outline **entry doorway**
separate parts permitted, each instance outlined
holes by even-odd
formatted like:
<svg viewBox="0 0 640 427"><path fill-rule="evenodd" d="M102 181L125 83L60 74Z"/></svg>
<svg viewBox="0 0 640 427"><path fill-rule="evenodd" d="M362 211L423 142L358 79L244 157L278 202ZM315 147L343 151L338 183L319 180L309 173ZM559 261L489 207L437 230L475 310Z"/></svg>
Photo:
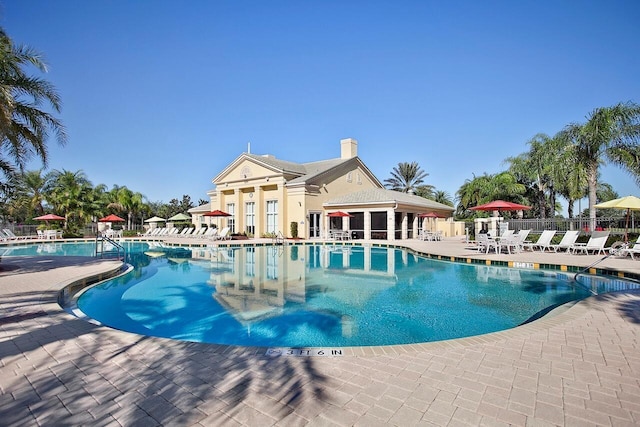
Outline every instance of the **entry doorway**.
<svg viewBox="0 0 640 427"><path fill-rule="evenodd" d="M321 238L321 232L322 224L321 226L322 212L309 212L309 232L310 234L309 238Z"/></svg>

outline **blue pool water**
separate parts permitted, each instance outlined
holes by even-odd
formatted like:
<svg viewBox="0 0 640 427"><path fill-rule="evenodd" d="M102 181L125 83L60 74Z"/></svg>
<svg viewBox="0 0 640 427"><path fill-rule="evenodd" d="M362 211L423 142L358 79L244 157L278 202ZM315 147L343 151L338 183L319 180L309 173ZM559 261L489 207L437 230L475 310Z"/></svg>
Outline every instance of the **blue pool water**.
<svg viewBox="0 0 640 427"><path fill-rule="evenodd" d="M561 273L445 262L421 258L406 250L352 246L306 245L296 246L225 248L183 248L151 247L146 243L127 243L127 261L136 267L132 272L88 289L77 299L77 306L84 314L110 327L140 334L200 342L269 347L316 347L388 345L435 341L470 336L512 328L550 307L590 296L586 289L571 282ZM78 255L93 255L94 245L63 245L59 253ZM18 248L22 254L30 255L36 244Z"/></svg>

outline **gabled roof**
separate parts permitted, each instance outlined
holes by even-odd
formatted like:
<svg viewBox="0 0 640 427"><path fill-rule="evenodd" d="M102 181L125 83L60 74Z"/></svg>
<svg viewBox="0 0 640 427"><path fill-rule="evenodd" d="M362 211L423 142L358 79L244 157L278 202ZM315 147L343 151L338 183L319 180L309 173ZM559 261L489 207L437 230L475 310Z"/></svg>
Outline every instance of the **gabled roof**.
<svg viewBox="0 0 640 427"><path fill-rule="evenodd" d="M240 157L244 156L253 159L256 163L261 164L271 169L275 169L282 172L287 173L299 174L301 175L306 173L305 165L289 161L281 160L269 155L257 155L253 154L243 153L244 154Z"/></svg>
<svg viewBox="0 0 640 427"><path fill-rule="evenodd" d="M303 163L297 163L289 161L281 160L269 155L260 155L243 153L212 180L215 182L220 181L222 177L242 161L247 159L274 171L276 173L281 173L295 177L289 179L288 184L301 184L308 183L314 179L340 166L348 163L354 161L359 163L363 169L378 185L383 186L358 157L346 159L339 158Z"/></svg>
<svg viewBox="0 0 640 427"><path fill-rule="evenodd" d="M454 208L426 198L397 191L380 188L374 188L348 194L335 198L322 204L326 207L343 205L372 204L382 204L395 203L414 206L426 209L435 209L453 212Z"/></svg>
<svg viewBox="0 0 640 427"><path fill-rule="evenodd" d="M192 213L209 212L212 210L211 207L211 203L206 203L206 204L191 208L187 210L187 212Z"/></svg>

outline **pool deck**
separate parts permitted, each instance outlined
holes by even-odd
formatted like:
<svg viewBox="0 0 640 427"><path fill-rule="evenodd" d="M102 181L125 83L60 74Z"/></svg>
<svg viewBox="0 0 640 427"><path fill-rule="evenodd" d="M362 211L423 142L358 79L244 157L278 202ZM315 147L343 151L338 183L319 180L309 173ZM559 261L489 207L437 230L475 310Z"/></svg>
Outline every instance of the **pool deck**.
<svg viewBox="0 0 640 427"><path fill-rule="evenodd" d="M342 349L343 356L266 356L266 349L200 344L145 337L97 326L71 316L57 305L56 291L85 277L107 274L121 267L119 263L82 257L3 257L0 265L0 425L183 426L267 426L271 425L356 426L396 425L401 426L607 426L640 425L640 292L629 291L596 296L554 311L551 316L511 330L471 338L416 345ZM603 257L531 252L511 255L478 254L456 238L439 242L397 241L420 252L448 257L585 267ZM611 258L602 261L598 267L640 275L640 261Z"/></svg>

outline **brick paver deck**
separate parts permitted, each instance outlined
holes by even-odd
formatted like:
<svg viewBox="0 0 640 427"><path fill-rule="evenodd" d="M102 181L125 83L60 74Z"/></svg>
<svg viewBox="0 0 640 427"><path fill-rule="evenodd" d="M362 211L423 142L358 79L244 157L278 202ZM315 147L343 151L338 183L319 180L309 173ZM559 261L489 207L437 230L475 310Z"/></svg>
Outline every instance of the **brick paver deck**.
<svg viewBox="0 0 640 427"><path fill-rule="evenodd" d="M624 292L592 297L535 322L512 330L472 338L420 345L352 349L343 357L266 357L263 349L189 343L140 336L94 325L67 314L56 303L56 291L80 277L106 273L118 268L118 262L72 257L5 257L0 264L0 425L187 426L245 425L249 426L288 425L341 426L412 425L435 426L553 426L640 425L640 292ZM404 242L421 250L442 255L485 257L466 250L460 242ZM519 254L510 257L532 262L588 265L599 258L562 255ZM608 268L637 273L640 261L605 259Z"/></svg>

